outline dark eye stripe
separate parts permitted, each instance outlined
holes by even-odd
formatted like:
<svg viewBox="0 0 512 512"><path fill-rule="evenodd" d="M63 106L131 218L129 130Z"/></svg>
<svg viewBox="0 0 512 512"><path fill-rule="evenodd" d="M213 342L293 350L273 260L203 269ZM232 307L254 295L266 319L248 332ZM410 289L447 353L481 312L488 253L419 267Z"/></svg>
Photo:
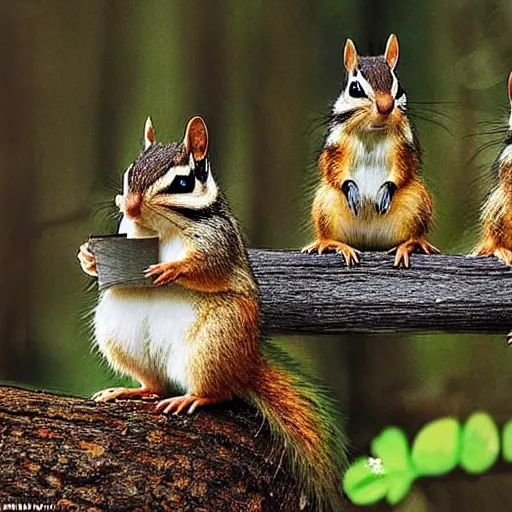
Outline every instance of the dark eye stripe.
<svg viewBox="0 0 512 512"><path fill-rule="evenodd" d="M169 186L161 190L161 193L166 194L175 194L190 193L194 191L195 185L195 177L194 172L191 171L188 175L177 175Z"/></svg>
<svg viewBox="0 0 512 512"><path fill-rule="evenodd" d="M363 98L367 97L360 83L356 80L351 82L349 87L349 91L348 91L350 96L356 98Z"/></svg>
<svg viewBox="0 0 512 512"><path fill-rule="evenodd" d="M209 166L207 158L203 158L203 159L196 162L195 163L195 170L194 168L195 175L200 182L204 184L207 181L208 175Z"/></svg>
<svg viewBox="0 0 512 512"><path fill-rule="evenodd" d="M398 88L395 97L395 99L399 99L401 97L405 94L405 90L402 88L400 84L398 84Z"/></svg>

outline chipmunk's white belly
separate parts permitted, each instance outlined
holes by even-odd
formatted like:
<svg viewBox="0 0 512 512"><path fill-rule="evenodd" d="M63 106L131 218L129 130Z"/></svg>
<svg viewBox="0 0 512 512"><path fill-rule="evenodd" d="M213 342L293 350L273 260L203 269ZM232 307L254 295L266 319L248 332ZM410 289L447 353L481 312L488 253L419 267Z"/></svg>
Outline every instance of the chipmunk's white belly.
<svg viewBox="0 0 512 512"><path fill-rule="evenodd" d="M390 173L389 158L389 153L391 145L386 138L374 141L357 141L356 146L355 155L353 159L350 174L352 180L356 183L363 201L376 201L380 189L385 182L389 180Z"/></svg>
<svg viewBox="0 0 512 512"><path fill-rule="evenodd" d="M150 289L110 289L103 293L96 309L95 320L96 341L100 349L108 357L113 351L123 353L129 360L137 362L140 373L163 384L173 383L188 390L187 370L189 354L189 346L187 335L190 328L196 321L197 312L194 303L194 293L177 285L171 285L165 287Z"/></svg>
<svg viewBox="0 0 512 512"><path fill-rule="evenodd" d="M395 226L388 214L382 215L377 212L376 206L382 186L385 182L390 180L391 169L389 163L389 153L391 149L391 145L387 137L376 136L364 138L358 138L355 142L355 155L352 161L350 176L358 187L361 199L358 216L340 219L338 227L341 239L347 241L347 243L361 249L382 250L391 248L397 241Z"/></svg>

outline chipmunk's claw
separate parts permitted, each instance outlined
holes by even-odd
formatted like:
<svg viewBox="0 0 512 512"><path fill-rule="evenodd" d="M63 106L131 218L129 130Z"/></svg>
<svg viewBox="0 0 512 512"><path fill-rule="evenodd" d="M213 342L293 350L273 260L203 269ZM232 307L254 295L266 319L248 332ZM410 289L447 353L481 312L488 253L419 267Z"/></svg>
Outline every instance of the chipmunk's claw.
<svg viewBox="0 0 512 512"><path fill-rule="evenodd" d="M376 209L377 213L383 215L387 213L391 205L392 199L398 187L392 182L387 181L383 184L380 189L378 195L378 200L376 204Z"/></svg>
<svg viewBox="0 0 512 512"><path fill-rule="evenodd" d="M484 243L475 250L472 254L474 256L493 256L504 262L507 265L512 266L512 251L506 248L501 246L497 246L492 243Z"/></svg>
<svg viewBox="0 0 512 512"><path fill-rule="evenodd" d="M169 262L162 262L157 264L151 265L143 272L145 277L159 276L154 279L153 284L157 285L161 285L172 282L176 280L179 274L179 270L175 263Z"/></svg>
<svg viewBox="0 0 512 512"><path fill-rule="evenodd" d="M96 260L94 254L90 251L88 241L80 246L77 256L83 271L89 275L97 278Z"/></svg>
<svg viewBox="0 0 512 512"><path fill-rule="evenodd" d="M414 252L422 252L426 254L439 254L440 252L437 248L432 245L424 238L420 238L418 239L411 239L395 247L388 251L388 254L395 253L395 257L393 266L397 268L401 266L408 269L410 266L410 254Z"/></svg>
<svg viewBox="0 0 512 512"><path fill-rule="evenodd" d="M302 250L302 252L310 254L314 252L321 254L327 251L334 251L343 255L347 267L355 266L360 263L359 256L361 252L354 248L344 243L333 240L316 240L316 241L306 246Z"/></svg>
<svg viewBox="0 0 512 512"><path fill-rule="evenodd" d="M197 407L206 405L215 404L224 401L224 398L220 399L219 398L203 397L192 395L184 395L161 400L156 406L156 410L165 414L179 415L184 409L188 408L187 414L192 414Z"/></svg>
<svg viewBox="0 0 512 512"><path fill-rule="evenodd" d="M499 247L494 250L494 256L502 261L507 265L512 265L512 251L503 247Z"/></svg>
<svg viewBox="0 0 512 512"><path fill-rule="evenodd" d="M345 180L340 188L345 195L347 200L348 205L354 216L358 216L361 198L359 189L356 183L352 180Z"/></svg>

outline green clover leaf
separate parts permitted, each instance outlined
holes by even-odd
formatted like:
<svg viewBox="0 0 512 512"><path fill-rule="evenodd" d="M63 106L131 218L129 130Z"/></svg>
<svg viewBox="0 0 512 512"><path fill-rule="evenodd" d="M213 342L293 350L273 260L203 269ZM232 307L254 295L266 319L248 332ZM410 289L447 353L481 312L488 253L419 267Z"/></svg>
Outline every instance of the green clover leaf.
<svg viewBox="0 0 512 512"><path fill-rule="evenodd" d="M407 438L403 431L396 427L388 427L381 432L377 437L373 439L371 447L373 455L381 459L387 472L396 471L407 471L411 468L408 442Z"/></svg>
<svg viewBox="0 0 512 512"><path fill-rule="evenodd" d="M386 476L383 472L377 459L366 457L361 457L354 462L345 473L343 481L343 489L351 501L357 505L366 505L373 504L383 499L386 494L388 488Z"/></svg>
<svg viewBox="0 0 512 512"><path fill-rule="evenodd" d="M505 462L512 462L512 420L509 420L503 428L502 437L502 455Z"/></svg>
<svg viewBox="0 0 512 512"><path fill-rule="evenodd" d="M423 427L417 435L412 448L411 458L418 474L424 476L435 476L444 474L454 469L458 465L461 442L461 428L459 422L453 418L441 418L430 423Z"/></svg>
<svg viewBox="0 0 512 512"><path fill-rule="evenodd" d="M463 428L461 442L460 465L466 472L475 474L484 472L490 468L496 461L499 455L500 447L499 431L494 421L487 413L479 412L471 415L467 421Z"/></svg>

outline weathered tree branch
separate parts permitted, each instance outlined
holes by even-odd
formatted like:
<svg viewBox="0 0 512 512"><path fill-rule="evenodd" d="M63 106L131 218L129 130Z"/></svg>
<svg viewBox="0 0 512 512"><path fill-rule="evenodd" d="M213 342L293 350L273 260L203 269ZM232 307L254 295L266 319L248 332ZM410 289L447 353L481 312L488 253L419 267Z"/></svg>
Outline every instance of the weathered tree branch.
<svg viewBox="0 0 512 512"><path fill-rule="evenodd" d="M350 269L346 268L342 257L336 254L310 255L289 251L250 250L249 254L261 291L264 327L267 332L284 333L326 333L394 331L398 330L505 333L512 328L512 270L494 258L472 257L453 255L411 255L411 269L393 268L393 256L381 253L363 253L361 265ZM157 256L157 239L125 239L107 237L93 247L98 256L104 257L107 263L100 271L100 288L122 284L142 286L153 286L150 280L142 278L142 272Z"/></svg>
<svg viewBox="0 0 512 512"><path fill-rule="evenodd" d="M250 256L261 290L264 321L267 332L282 332L336 333L362 331L393 331L398 330L506 333L512 328L512 270L493 258L472 257L453 255L412 255L410 269L393 269L393 256L380 253L363 253L361 265L350 269L344 267L342 257L337 255L304 255L292 252L270 251L251 251Z"/></svg>
<svg viewBox="0 0 512 512"><path fill-rule="evenodd" d="M58 510L119 511L193 510L198 511L234 510L239 511L277 510L281 511L298 510L299 492L280 464L282 452L271 445L268 432L255 412L240 402L205 408L191 416L165 416L154 412L154 404L137 401L119 401L114 404L100 404L87 400L0 386L0 451L1 455L0 488L0 504L29 502L58 505Z"/></svg>

